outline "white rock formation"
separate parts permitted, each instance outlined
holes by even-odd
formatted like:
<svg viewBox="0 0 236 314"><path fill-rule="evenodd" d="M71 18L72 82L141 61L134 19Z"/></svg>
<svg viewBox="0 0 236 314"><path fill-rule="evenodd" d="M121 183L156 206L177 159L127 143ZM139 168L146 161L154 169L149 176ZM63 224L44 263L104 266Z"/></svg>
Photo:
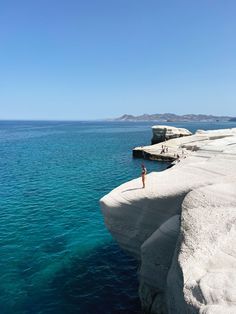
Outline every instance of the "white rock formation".
<svg viewBox="0 0 236 314"><path fill-rule="evenodd" d="M188 158L183 158L173 167L162 172L148 174L145 190L141 188L142 184L140 178L128 182L117 188L101 199L101 206L106 225L121 247L141 261L140 276L140 296L145 313L161 313L182 314L189 313L214 314L223 313L227 314L236 313L236 202L236 129L211 131L200 131L191 136L169 140L174 150L185 148L188 154Z"/></svg>
<svg viewBox="0 0 236 314"><path fill-rule="evenodd" d="M166 140L172 139L185 136L191 135L192 133L188 130L184 128L179 128L171 126L160 125L156 125L152 127L153 136L152 139L152 144L154 144L162 142Z"/></svg>
<svg viewBox="0 0 236 314"><path fill-rule="evenodd" d="M236 243L235 239L236 235L236 180L231 181L224 177L223 182L211 185L194 190L187 195L182 206L182 215L180 236L177 247L168 276L168 300L170 312L181 313L228 313L236 313ZM177 293L179 282L182 287L181 296Z"/></svg>
<svg viewBox="0 0 236 314"><path fill-rule="evenodd" d="M232 137L235 133L234 129L225 129L223 130L215 130L207 131L199 130L193 135L189 137L182 137L165 141L164 145L169 148L167 153L161 153L162 149L163 143L153 145L137 147L133 149L134 156L143 156L147 155L150 156L150 159L161 160L175 160L177 155L181 156L185 155L189 155L193 151L197 150L205 145L211 146L213 140L219 139L223 139L222 145L225 146L225 137ZM212 145L216 148L216 144L215 141ZM217 144L220 145L220 140ZM232 148L230 146L230 151Z"/></svg>

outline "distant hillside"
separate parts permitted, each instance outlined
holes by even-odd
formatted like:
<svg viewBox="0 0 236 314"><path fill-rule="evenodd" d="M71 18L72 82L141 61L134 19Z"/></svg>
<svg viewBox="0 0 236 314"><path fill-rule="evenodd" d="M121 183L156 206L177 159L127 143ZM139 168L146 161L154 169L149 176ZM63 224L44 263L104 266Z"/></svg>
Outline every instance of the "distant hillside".
<svg viewBox="0 0 236 314"><path fill-rule="evenodd" d="M231 121L235 121L234 118L227 116L218 116L210 115L198 114L194 114L178 115L170 113L166 113L162 114L145 114L138 116L131 115L125 114L122 116L114 120L121 121L149 121L170 122L195 122L193 121L200 122L214 122L218 121L220 122Z"/></svg>

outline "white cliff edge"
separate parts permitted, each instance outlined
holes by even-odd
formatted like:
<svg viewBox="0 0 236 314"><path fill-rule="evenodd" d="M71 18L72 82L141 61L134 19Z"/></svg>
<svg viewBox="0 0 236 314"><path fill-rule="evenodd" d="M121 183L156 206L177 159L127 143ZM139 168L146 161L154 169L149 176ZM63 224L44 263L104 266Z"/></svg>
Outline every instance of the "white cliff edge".
<svg viewBox="0 0 236 314"><path fill-rule="evenodd" d="M141 263L139 292L144 313L158 314L163 313L179 314L192 313L211 314L236 313L236 192L236 129L225 129L227 130L199 131L194 135L171 140L171 146L180 149L184 148L188 151L187 158L183 158L173 167L162 172L147 174L146 188L142 190L140 178L128 182L115 189L101 199L101 206L106 226L122 248L136 257Z"/></svg>
<svg viewBox="0 0 236 314"><path fill-rule="evenodd" d="M154 144L166 141L167 140L176 138L186 136L192 135L192 133L188 130L184 128L179 128L171 126L160 125L156 125L152 127L153 136L152 139L152 144Z"/></svg>

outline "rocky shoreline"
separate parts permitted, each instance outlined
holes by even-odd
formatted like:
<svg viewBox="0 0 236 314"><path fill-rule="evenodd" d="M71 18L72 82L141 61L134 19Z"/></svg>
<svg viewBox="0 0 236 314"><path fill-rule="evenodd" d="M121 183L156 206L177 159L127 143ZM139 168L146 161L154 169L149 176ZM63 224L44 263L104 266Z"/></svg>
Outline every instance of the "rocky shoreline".
<svg viewBox="0 0 236 314"><path fill-rule="evenodd" d="M236 128L210 131L199 131L193 135L169 140L165 142L173 156L178 152L182 154L175 166L162 172L147 174L146 189L141 189L141 180L138 178L119 186L101 199L101 207L106 226L122 248L137 258L141 263L139 293L144 313L158 314L162 313L181 314L187 313L216 314L226 313L231 314L236 313L236 246L235 242L236 226ZM142 147L142 151L155 156L160 156L160 144Z"/></svg>

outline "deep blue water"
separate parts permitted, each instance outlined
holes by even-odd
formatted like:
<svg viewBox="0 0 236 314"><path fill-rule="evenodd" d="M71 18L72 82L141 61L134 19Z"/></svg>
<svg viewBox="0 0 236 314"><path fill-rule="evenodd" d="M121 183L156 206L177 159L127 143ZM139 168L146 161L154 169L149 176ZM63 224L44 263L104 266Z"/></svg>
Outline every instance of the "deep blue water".
<svg viewBox="0 0 236 314"><path fill-rule="evenodd" d="M0 313L47 313L110 314L127 313L132 314L141 312L138 296L137 265L133 258L122 252L107 231L104 225L98 202L101 197L119 184L136 177L140 174L140 160L132 158L132 147L149 144L151 139L151 123L87 122L32 122L0 121L0 296ZM188 128L193 131L199 128L206 129L236 127L236 123L215 124L197 123L175 123L174 125ZM145 161L148 172L165 170L166 164Z"/></svg>

